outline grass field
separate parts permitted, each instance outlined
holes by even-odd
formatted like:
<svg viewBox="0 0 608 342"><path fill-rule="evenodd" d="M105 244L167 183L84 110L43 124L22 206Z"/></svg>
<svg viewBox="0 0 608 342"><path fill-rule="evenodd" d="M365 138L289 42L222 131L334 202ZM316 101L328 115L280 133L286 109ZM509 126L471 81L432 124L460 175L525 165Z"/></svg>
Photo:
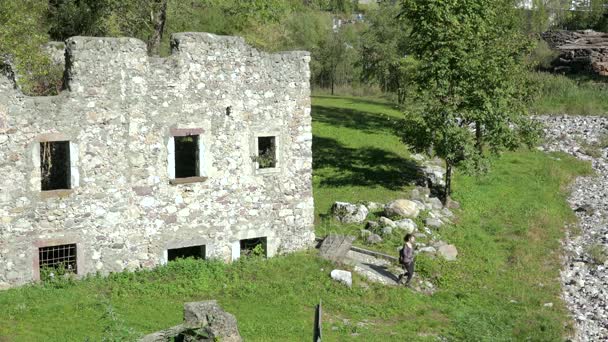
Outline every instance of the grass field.
<svg viewBox="0 0 608 342"><path fill-rule="evenodd" d="M328 274L335 266L321 260L311 251L266 260L248 259L228 265L212 261L201 262L185 260L149 271L115 274L108 278L92 277L78 282L28 286L0 292L0 341L112 341L131 340L140 335L175 325L181 321L183 302L216 298L222 306L237 317L242 336L248 341L309 341L313 330L314 306L322 298L324 310L324 339L328 341L360 340L371 341L435 340L438 335L462 341L562 340L569 330L566 310L560 299L559 256L564 224L575 219L565 202L565 190L574 176L591 172L589 166L564 155L522 151L507 154L494 162L492 171L484 177L467 177L457 174L454 184L455 197L463 205L457 223L442 230L442 238L459 246L459 260L451 263L420 257L418 267L420 274L437 285L438 291L432 296L417 294L405 288L389 288L371 284L355 275L353 288L349 289L330 280ZM337 225L323 218L333 200L375 200L383 202L401 196L407 190L412 164L405 149L391 130L398 113L393 107L381 101L348 98L316 97L313 101L316 214L319 218L318 232L355 231L356 227Z"/></svg>
<svg viewBox="0 0 608 342"><path fill-rule="evenodd" d="M608 84L606 77L574 76L567 77L562 75L557 75L541 72L531 73L531 78L539 87L539 96L531 108L532 113L538 114L559 115L567 114L570 115L598 115L603 116L608 115Z"/></svg>

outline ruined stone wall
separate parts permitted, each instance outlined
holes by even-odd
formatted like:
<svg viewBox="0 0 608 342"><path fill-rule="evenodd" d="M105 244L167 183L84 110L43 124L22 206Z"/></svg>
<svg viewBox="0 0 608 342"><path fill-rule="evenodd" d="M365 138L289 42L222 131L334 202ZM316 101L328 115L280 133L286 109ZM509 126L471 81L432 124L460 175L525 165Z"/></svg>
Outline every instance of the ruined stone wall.
<svg viewBox="0 0 608 342"><path fill-rule="evenodd" d="M148 58L145 44L137 39L75 37L66 41L66 90L56 97L27 97L18 92L6 77L0 76L0 242L0 288L38 279L38 247L70 243L77 243L79 275L97 271L105 273L152 267L166 262L166 249L205 244L207 256L229 260L238 255L239 240L266 236L268 255L302 249L314 241L313 216L309 54L304 52L268 54L253 49L240 38L198 33L182 33L172 36L173 52L169 58ZM67 191L41 191L40 141L69 141L72 190ZM172 137L180 132L200 133L200 174L205 177L188 184L171 184ZM257 153L256 138L260 135L274 135L277 142L277 167L260 170L251 157Z"/></svg>

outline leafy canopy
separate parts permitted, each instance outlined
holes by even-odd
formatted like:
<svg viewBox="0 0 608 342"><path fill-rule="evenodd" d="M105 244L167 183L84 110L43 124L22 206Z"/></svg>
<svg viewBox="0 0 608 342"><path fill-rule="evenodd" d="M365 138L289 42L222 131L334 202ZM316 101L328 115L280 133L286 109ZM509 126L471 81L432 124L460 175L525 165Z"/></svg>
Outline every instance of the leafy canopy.
<svg viewBox="0 0 608 342"><path fill-rule="evenodd" d="M486 145L492 153L496 154L505 149L515 149L523 144L533 146L539 135L538 126L527 117L527 108L533 92L525 77L524 57L529 53L532 43L518 30L511 2L502 0L403 0L404 14L411 26L410 48L420 63L414 82L418 99L422 105L419 112L409 114L402 131L404 141L418 151L432 151L445 160L448 171L446 175L446 192L449 196L451 170L452 166L461 166L466 171L482 171L486 169L488 159L482 148Z"/></svg>

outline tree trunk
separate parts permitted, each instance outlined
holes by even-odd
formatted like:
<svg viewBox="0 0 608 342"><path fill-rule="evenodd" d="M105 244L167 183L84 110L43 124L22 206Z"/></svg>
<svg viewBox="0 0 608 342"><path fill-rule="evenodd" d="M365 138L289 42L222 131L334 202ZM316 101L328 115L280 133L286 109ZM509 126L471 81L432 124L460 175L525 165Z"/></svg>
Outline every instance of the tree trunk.
<svg viewBox="0 0 608 342"><path fill-rule="evenodd" d="M334 78L333 73L332 71L331 80L331 94L333 97L334 93Z"/></svg>
<svg viewBox="0 0 608 342"><path fill-rule="evenodd" d="M451 194L451 189L452 169L452 165L447 159L446 162L446 166L445 181L444 196L443 201L444 205L448 203L447 202Z"/></svg>
<svg viewBox="0 0 608 342"><path fill-rule="evenodd" d="M154 8L157 12L153 14L153 22L154 30L147 44L148 54L154 56L159 54L160 45L164 30L166 20L167 4L168 0L154 0Z"/></svg>
<svg viewBox="0 0 608 342"><path fill-rule="evenodd" d="M482 154L483 154L483 140L481 123L478 121L475 122L476 138L476 149L477 147L479 153Z"/></svg>

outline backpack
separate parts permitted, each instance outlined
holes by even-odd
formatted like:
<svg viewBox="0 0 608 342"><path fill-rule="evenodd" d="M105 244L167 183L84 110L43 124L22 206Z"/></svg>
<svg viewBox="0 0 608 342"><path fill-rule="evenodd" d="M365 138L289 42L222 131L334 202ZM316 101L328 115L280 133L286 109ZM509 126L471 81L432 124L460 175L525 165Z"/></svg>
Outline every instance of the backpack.
<svg viewBox="0 0 608 342"><path fill-rule="evenodd" d="M401 265L405 265L405 261L404 263L405 258L404 247L402 246L399 250L399 264Z"/></svg>

